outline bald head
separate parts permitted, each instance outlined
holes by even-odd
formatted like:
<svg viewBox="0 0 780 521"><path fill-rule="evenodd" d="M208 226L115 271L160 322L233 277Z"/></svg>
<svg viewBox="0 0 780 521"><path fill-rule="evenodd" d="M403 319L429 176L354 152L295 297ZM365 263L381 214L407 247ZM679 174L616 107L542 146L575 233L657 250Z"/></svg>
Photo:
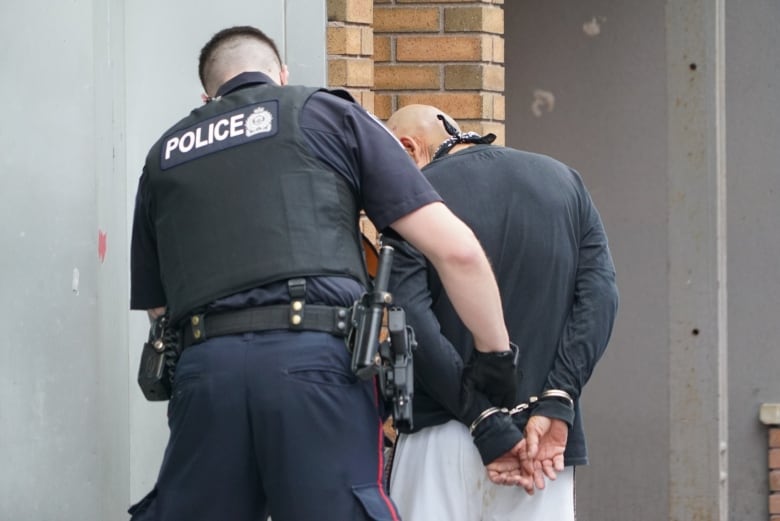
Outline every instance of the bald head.
<svg viewBox="0 0 780 521"><path fill-rule="evenodd" d="M388 119L387 124L391 131L397 135L408 135L422 140L426 143L436 147L449 137L442 122L437 116L442 115L454 126L458 128L454 120L438 108L428 105L415 104L405 106L397 111Z"/></svg>
<svg viewBox="0 0 780 521"><path fill-rule="evenodd" d="M209 42L202 49L199 62L199 75L204 88L209 96L214 96L221 85L241 72L256 71L263 72L280 84L285 84L287 77L286 67L282 63L278 50L273 40L258 29L248 26L238 26L222 30L213 36Z"/></svg>
<svg viewBox="0 0 780 521"><path fill-rule="evenodd" d="M453 127L459 130L458 126L450 116L434 106L417 104L406 106L393 113L387 121L386 125L396 136L420 168L430 162L439 146L450 137L438 115L444 116Z"/></svg>

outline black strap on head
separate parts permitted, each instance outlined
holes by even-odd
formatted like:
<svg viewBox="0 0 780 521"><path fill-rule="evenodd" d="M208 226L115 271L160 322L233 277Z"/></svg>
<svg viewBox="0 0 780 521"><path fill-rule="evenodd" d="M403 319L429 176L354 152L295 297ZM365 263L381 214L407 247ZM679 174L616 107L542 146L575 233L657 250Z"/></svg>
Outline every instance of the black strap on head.
<svg viewBox="0 0 780 521"><path fill-rule="evenodd" d="M433 157L433 160L439 159L448 153L455 145L464 143L477 144L491 144L496 138L496 134L490 133L483 136L475 132L469 132L463 133L458 131L442 114L438 114L437 118L442 121L446 131L451 137L444 141L439 147Z"/></svg>

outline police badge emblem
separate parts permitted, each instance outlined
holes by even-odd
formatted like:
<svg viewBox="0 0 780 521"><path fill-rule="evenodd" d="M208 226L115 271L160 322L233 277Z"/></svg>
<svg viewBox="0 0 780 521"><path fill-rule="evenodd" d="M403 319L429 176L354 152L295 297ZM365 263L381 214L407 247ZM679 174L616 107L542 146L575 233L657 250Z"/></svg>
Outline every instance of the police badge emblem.
<svg viewBox="0 0 780 521"><path fill-rule="evenodd" d="M268 110L263 107L258 107L245 119L245 135L248 137L261 133L265 133L272 130L273 116Z"/></svg>

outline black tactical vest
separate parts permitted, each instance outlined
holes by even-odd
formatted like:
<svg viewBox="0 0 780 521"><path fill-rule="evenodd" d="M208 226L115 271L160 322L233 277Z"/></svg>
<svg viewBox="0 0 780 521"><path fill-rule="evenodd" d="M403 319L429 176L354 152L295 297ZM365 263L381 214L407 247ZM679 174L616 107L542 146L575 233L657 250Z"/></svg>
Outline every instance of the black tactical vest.
<svg viewBox="0 0 780 521"><path fill-rule="evenodd" d="M173 322L218 298L273 282L301 276L348 276L366 284L367 278L360 241L358 197L344 178L311 155L298 124L303 103L317 90L302 87L261 85L235 91L196 110L167 133L151 150L147 159L147 168L153 196L152 212L156 232L162 282Z"/></svg>

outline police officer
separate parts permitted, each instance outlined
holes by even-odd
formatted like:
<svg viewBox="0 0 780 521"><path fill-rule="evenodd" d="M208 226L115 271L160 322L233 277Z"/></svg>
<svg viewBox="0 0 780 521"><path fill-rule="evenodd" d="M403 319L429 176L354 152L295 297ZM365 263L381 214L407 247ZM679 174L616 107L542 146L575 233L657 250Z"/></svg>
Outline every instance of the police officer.
<svg viewBox="0 0 780 521"><path fill-rule="evenodd" d="M242 26L219 31L202 49L198 67L208 102L174 125L150 149L138 187L131 246L131 308L148 310L152 318L166 311L172 323L181 326L184 349L177 365L169 407L170 437L155 488L130 510L134 520L258 521L270 514L274 521L400 519L382 484L383 409L374 382L357 379L350 369L350 354L345 347L345 311L368 286L357 221L362 208L379 230L392 229L426 254L438 271L455 306L487 360L511 374L514 368L498 292L487 258L470 229L450 212L392 135L343 92L287 85L288 73L273 41L257 28Z"/></svg>

